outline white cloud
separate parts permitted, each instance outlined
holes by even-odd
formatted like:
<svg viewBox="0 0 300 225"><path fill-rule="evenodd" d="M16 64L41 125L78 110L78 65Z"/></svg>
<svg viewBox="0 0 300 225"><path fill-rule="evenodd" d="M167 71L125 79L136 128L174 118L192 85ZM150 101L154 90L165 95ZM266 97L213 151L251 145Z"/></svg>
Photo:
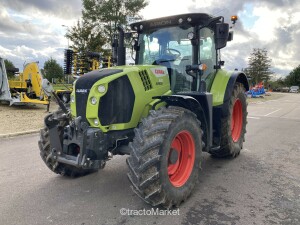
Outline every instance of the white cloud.
<svg viewBox="0 0 300 225"><path fill-rule="evenodd" d="M0 57L5 57L3 58L10 57L15 57L16 55L12 53L12 51L11 50L4 47L0 45L0 53L1 53Z"/></svg>
<svg viewBox="0 0 300 225"><path fill-rule="evenodd" d="M77 20L81 15L68 19L64 17L60 17L51 13L45 13L45 11L40 11L33 7L29 7L21 12L14 9L2 7L0 2L0 56L11 60L21 71L25 60L26 62L33 61L41 61L40 66L43 67L43 62L52 57L58 60L61 65L63 64L63 48L66 48L68 41L64 36L66 32L66 28L61 25L71 26L75 24Z"/></svg>
<svg viewBox="0 0 300 225"><path fill-rule="evenodd" d="M259 39L263 41L268 41L266 42L274 41L276 38L275 33L275 29L280 26L284 26L287 22L288 14L280 9L276 9L278 10L267 8L266 6L260 7L255 7L253 11L253 15L258 17L258 18L251 29L249 30L253 33L256 34Z"/></svg>
<svg viewBox="0 0 300 225"><path fill-rule="evenodd" d="M291 17L293 17L291 19L291 23L294 24L296 24L300 22L300 12L296 11L295 11Z"/></svg>
<svg viewBox="0 0 300 225"><path fill-rule="evenodd" d="M231 69L237 68L241 69L247 66L247 61L250 53L253 48L266 48L272 60L272 64L275 71L279 71L283 74L287 74L290 70L299 65L300 59L300 48L299 44L300 36L300 2L295 0L286 1L282 0L271 1L267 0L246 0L232 1L226 0L221 2L216 0L149 0L149 5L140 12L147 19L156 18L166 16L191 12L205 12L216 15L223 15L228 22L229 15L233 14L237 14L241 17L235 28L234 40L222 51L222 55L226 62L225 66ZM54 1L42 1L30 0L26 1L16 0L3 0L0 4L0 57L6 57L14 62L16 66L21 68L25 60L40 61L42 67L44 61L52 56L63 66L63 49L67 47L67 40L64 36L66 29L61 25L71 26L75 24L77 20L81 15L81 0L74 0L71 5L68 1L52 0Z"/></svg>
<svg viewBox="0 0 300 225"><path fill-rule="evenodd" d="M207 7L211 5L211 1L209 0L175 0L177 1L171 0L149 0L149 4L146 8L142 10L140 14L143 15L144 19L150 19L167 16L173 15L180 14L188 13L190 7Z"/></svg>

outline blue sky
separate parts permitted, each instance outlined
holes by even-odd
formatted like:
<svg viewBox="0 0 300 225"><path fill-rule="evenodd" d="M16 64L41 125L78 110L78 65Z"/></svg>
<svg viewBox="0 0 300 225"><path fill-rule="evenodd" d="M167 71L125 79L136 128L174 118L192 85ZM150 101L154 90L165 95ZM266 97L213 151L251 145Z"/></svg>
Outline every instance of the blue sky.
<svg viewBox="0 0 300 225"><path fill-rule="evenodd" d="M240 19L243 24L246 30L247 29L252 29L255 24L255 23L259 18L258 16L254 15L253 16L254 4L252 3L246 3L244 6L244 10L238 14Z"/></svg>
<svg viewBox="0 0 300 225"><path fill-rule="evenodd" d="M232 69L236 68L241 69L247 67L248 58L253 48L266 48L272 61L272 69L276 75L281 76L287 75L292 69L300 64L300 14L300 1L296 0L254 0L250 1L244 0L235 1L223 0L222 2L214 0L177 0L175 5L173 0L149 0L149 5L139 13L146 19L190 12L204 12L215 15L222 15L229 21L231 15L236 14L239 16L239 20L235 27L234 41L229 43L226 49L222 50L222 54L226 69ZM55 58L63 66L63 51L67 46L68 41L64 36L67 28L61 25L71 26L74 25L81 15L81 0L54 0L48 1L28 0L24 1L20 0L1 0L0 5L0 56L8 59L14 62L14 64L22 70L24 62L39 61L41 69L45 61L51 57Z"/></svg>

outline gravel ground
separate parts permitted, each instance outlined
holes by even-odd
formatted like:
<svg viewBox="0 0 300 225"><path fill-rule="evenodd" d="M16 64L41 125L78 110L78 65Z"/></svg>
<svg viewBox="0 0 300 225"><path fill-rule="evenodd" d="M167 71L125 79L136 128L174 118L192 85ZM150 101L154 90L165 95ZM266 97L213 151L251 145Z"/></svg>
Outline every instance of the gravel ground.
<svg viewBox="0 0 300 225"><path fill-rule="evenodd" d="M12 106L0 104L0 119L1 117L0 135L27 131L39 129L43 127L43 122L44 117L49 113L46 110L46 106L42 105ZM258 103L263 101L274 100L286 95L281 93L271 93L271 95L263 98L248 99L249 103ZM58 107L55 102L51 102L50 108L50 112L55 111Z"/></svg>
<svg viewBox="0 0 300 225"><path fill-rule="evenodd" d="M13 106L8 106L10 105L0 103L0 116L1 120L0 131L0 135L26 131L35 130L42 128L43 126L44 117L49 113L46 112L47 106L43 105L35 105ZM51 102L50 107L50 112L55 111L58 107L55 102Z"/></svg>

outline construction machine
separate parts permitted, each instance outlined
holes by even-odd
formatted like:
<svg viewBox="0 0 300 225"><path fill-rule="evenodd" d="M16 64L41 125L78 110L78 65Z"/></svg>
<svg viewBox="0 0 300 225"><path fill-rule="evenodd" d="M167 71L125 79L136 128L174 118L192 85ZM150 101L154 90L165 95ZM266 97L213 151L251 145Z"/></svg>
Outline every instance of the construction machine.
<svg viewBox="0 0 300 225"><path fill-rule="evenodd" d="M108 160L114 155L129 155L126 160L128 167L128 176L132 189L140 198L154 206L160 205L167 208L180 205L192 192L200 176L201 152L207 152L216 157L235 157L239 155L245 140L247 117L247 105L245 91L250 90L246 75L239 71L226 71L221 67L225 64L220 58L220 50L226 46L227 42L232 40L233 32L222 16L215 17L204 13L190 13L137 22L130 25L132 31L135 35L132 44L135 53L135 66L125 66L126 49L124 43L125 32L119 27L119 36L116 48L118 66L94 71L86 74L75 81L71 95L70 110L61 101L59 110L45 117L45 127L41 130L39 144L41 158L52 172L68 176L79 176L103 168ZM231 19L235 23L237 16Z"/></svg>
<svg viewBox="0 0 300 225"><path fill-rule="evenodd" d="M22 73L19 73L19 76L12 80L8 80L7 74L5 66L4 59L0 57L0 101L4 101L9 102L10 105L40 104L47 105L49 108L51 92L53 89L50 83L47 79L43 79L38 66L38 63L36 62L29 63L25 65Z"/></svg>

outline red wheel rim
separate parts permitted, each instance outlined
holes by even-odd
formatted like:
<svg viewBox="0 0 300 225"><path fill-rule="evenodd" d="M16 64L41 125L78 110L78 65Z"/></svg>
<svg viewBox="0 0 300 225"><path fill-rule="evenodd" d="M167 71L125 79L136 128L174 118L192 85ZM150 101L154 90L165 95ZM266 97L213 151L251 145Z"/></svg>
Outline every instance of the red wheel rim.
<svg viewBox="0 0 300 225"><path fill-rule="evenodd" d="M181 187L182 186L186 183L190 176L194 166L195 156L195 145L193 136L188 131L184 130L184 131L179 132L172 141L168 156L168 173L169 179L173 186L177 187ZM170 158L171 158L172 151L176 151L177 153L177 158L176 162L172 162Z"/></svg>
<svg viewBox="0 0 300 225"><path fill-rule="evenodd" d="M235 103L234 104L232 115L231 124L231 132L233 141L236 142L238 141L241 135L243 123L243 116L242 103L240 99L236 99Z"/></svg>

